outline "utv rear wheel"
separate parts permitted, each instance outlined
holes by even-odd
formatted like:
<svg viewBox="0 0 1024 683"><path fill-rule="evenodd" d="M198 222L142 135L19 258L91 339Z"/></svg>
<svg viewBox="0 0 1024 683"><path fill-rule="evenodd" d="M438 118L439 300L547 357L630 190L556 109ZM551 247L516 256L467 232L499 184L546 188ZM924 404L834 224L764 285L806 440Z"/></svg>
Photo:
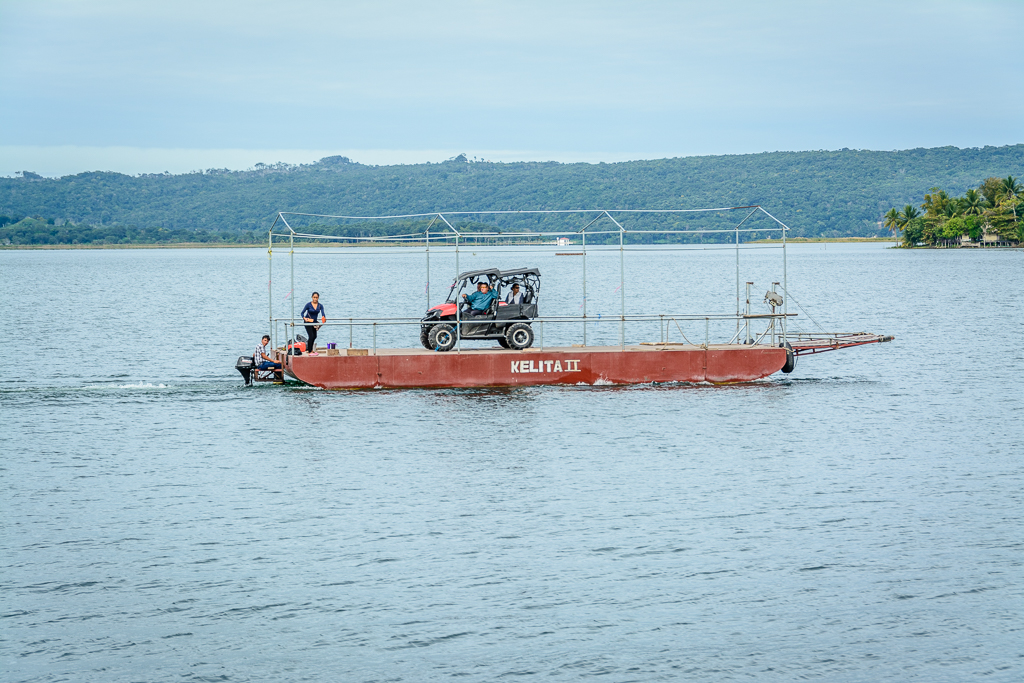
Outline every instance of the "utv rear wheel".
<svg viewBox="0 0 1024 683"><path fill-rule="evenodd" d="M430 334L433 328L432 326L422 326L420 334L420 341L424 348L429 349L435 348L431 345Z"/></svg>
<svg viewBox="0 0 1024 683"><path fill-rule="evenodd" d="M534 334L530 325L525 323L514 323L507 328L505 332L505 338L510 348L518 350L529 348L533 344L534 338Z"/></svg>
<svg viewBox="0 0 1024 683"><path fill-rule="evenodd" d="M443 323L435 326L431 329L429 337L430 343L430 348L443 352L450 351L455 345L457 340L457 336L453 326L447 323Z"/></svg>

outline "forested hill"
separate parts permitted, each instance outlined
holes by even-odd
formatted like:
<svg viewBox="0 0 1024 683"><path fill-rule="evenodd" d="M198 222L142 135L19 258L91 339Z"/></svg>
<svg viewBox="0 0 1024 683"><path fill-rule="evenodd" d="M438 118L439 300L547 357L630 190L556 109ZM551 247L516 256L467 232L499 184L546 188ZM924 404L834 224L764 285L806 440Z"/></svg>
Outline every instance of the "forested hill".
<svg viewBox="0 0 1024 683"><path fill-rule="evenodd" d="M97 171L49 180L27 172L24 177L0 178L0 223L12 223L29 216L49 223L99 226L118 225L172 231L193 230L230 232L267 230L277 210L356 215L380 215L448 210L606 208L684 208L760 204L789 224L797 236L864 236L881 234L879 222L890 207L914 203L934 185L958 194L992 176L1024 175L1024 145L962 149L950 147L889 152L846 150L680 158L607 164L499 163L466 161L464 156L443 163L373 167L333 156L309 165L276 164L245 171L212 170L178 175L164 174L133 176Z"/></svg>

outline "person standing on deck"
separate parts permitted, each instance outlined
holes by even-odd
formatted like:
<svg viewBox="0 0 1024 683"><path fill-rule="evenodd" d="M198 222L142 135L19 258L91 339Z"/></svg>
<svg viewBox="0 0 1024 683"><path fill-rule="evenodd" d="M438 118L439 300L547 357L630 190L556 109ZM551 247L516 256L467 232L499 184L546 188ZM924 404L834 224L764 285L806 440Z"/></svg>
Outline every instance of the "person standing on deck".
<svg viewBox="0 0 1024 683"><path fill-rule="evenodd" d="M303 321L307 323L317 323L318 316L321 318L320 322L326 322L323 305L319 303L319 293L314 291L311 297L311 301L305 305L301 314ZM312 353L315 349L315 343L319 326L315 324L307 324L305 328L308 338L307 349L307 353Z"/></svg>

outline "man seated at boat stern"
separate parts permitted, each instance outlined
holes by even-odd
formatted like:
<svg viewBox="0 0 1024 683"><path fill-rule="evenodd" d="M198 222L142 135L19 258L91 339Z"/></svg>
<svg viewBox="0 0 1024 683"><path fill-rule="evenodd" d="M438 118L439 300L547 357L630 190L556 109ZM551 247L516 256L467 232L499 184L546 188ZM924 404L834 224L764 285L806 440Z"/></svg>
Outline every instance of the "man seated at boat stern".
<svg viewBox="0 0 1024 683"><path fill-rule="evenodd" d="M262 338L253 355L253 361L257 371L261 372L260 377L265 378L272 372L280 372L282 369L282 364L275 361L268 355L266 346L271 340L270 335L264 335Z"/></svg>
<svg viewBox="0 0 1024 683"><path fill-rule="evenodd" d="M478 290L469 295L463 294L462 296L470 306L468 313L472 316L477 316L486 315L491 307L491 303L498 298L487 282L481 282L478 286Z"/></svg>

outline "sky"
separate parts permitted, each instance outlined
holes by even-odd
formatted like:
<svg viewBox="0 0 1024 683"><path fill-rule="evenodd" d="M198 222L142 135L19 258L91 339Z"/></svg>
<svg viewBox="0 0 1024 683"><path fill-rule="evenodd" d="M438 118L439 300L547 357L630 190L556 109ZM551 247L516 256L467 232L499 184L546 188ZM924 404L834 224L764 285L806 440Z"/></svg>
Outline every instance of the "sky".
<svg viewBox="0 0 1024 683"><path fill-rule="evenodd" d="M1024 0L830 1L586 1L278 1L0 0L0 176L27 170L51 177L99 169L134 174L220 168L243 169L258 163L308 163L336 153L366 164L433 163L461 154L492 161L608 162L698 155L848 148L884 150L945 146L971 147L1024 143L1024 89L1019 86L1024 50Z"/></svg>

